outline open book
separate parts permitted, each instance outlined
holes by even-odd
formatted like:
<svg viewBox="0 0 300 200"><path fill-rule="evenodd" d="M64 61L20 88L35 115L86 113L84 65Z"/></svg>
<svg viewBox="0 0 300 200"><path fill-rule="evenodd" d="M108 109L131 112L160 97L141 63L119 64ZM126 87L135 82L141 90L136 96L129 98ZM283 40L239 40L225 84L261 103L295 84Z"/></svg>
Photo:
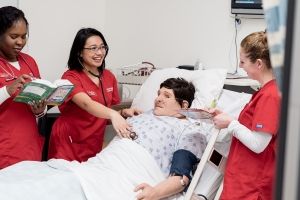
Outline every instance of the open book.
<svg viewBox="0 0 300 200"><path fill-rule="evenodd" d="M194 119L201 119L210 120L214 115L214 114L202 109L190 108L186 109L183 109L179 110L179 113L187 117Z"/></svg>
<svg viewBox="0 0 300 200"><path fill-rule="evenodd" d="M57 80L52 83L49 81L41 79L35 79L25 84L23 89L14 99L14 101L19 102L30 104L35 101L44 100L46 101L47 105L58 105L62 104L65 99L70 93L74 87L74 86L70 81L65 79L61 79Z"/></svg>

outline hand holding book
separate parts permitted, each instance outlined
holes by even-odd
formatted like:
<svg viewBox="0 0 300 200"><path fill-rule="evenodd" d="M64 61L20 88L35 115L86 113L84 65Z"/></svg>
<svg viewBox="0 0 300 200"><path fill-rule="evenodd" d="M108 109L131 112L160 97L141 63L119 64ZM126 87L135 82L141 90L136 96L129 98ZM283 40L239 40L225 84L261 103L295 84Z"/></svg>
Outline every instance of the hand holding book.
<svg viewBox="0 0 300 200"><path fill-rule="evenodd" d="M74 86L71 82L65 79L61 79L57 80L52 83L49 81L41 79L35 79L30 82L24 84L24 86L22 90L14 99L14 101L19 102L30 104L34 102L43 101L45 101L47 105L58 105L62 104L65 99L70 93L73 90Z"/></svg>
<svg viewBox="0 0 300 200"><path fill-rule="evenodd" d="M27 82L32 80L32 77L30 75L26 74L23 74L18 77L13 77L12 81L13 80L14 80L13 82L6 86L7 91L10 96L14 95L18 90L23 88L23 85Z"/></svg>

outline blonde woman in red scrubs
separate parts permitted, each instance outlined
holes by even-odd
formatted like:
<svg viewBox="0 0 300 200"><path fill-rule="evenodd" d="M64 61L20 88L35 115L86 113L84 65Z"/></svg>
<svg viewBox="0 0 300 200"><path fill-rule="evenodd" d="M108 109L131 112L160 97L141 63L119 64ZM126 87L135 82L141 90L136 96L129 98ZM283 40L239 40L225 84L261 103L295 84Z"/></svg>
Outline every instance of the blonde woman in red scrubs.
<svg viewBox="0 0 300 200"><path fill-rule="evenodd" d="M250 78L259 81L261 87L252 97L250 101L244 108L237 121L226 114L219 111L213 120L216 127L221 129L226 127L233 136L224 177L224 187L220 200L272 200L272 188L274 179L274 175L276 155L276 142L279 124L280 102L281 102L280 93L273 75L267 42L267 37L265 32L255 32L245 37L241 42L240 57L240 67L244 69Z"/></svg>
<svg viewBox="0 0 300 200"><path fill-rule="evenodd" d="M131 128L120 114L120 113L108 107L119 103L120 99L118 93L117 82L115 77L109 70L105 69L105 58L108 52L108 46L104 37L98 30L91 28L82 28L77 34L72 45L68 62L68 69L61 78L70 80L74 84L75 88L64 103L59 107L61 114L55 122L52 129L49 147L49 158L59 158L71 161L76 160L80 162L85 161L89 158L95 156L102 148L104 133L108 120L111 120L113 126L118 135L122 137L129 137Z"/></svg>
<svg viewBox="0 0 300 200"><path fill-rule="evenodd" d="M0 7L0 169L1 169L21 161L28 160L40 161L42 156L43 139L39 134L36 119L39 115L44 113L45 107L42 103L38 103L32 106L22 103L18 103L13 101L14 98L22 88L25 82L31 81L32 77L40 78L40 76L37 64L34 59L30 56L21 52L26 43L28 34L28 23L22 11L12 6Z"/></svg>

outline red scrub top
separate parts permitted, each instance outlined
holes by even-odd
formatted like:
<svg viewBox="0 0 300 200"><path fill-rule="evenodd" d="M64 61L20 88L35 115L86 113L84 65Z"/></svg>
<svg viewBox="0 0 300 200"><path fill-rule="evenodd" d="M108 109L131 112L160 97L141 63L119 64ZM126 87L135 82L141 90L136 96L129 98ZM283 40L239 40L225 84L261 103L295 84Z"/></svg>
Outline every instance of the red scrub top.
<svg viewBox="0 0 300 200"><path fill-rule="evenodd" d="M50 139L49 152L49 158L59 158L69 160L76 160L80 162L85 161L89 158L95 156L102 149L105 127L106 129L107 119L95 117L79 107L71 100L75 94L83 92L90 96L91 99L104 105L106 99L107 107L117 104L120 102L117 85L117 82L113 74L109 70L104 70L102 76L103 94L100 83L98 87L83 71L79 72L75 70L67 70L61 78L70 80L75 86L73 91L64 103L59 107L61 114L55 122L52 128L52 131ZM104 101L103 95L106 97Z"/></svg>
<svg viewBox="0 0 300 200"><path fill-rule="evenodd" d="M250 150L237 139L233 137L225 172L223 191L220 200L272 200L272 189L275 166L276 150L276 142L280 109L280 95L275 81L271 80L266 84L257 92L253 95L250 101L241 112L238 121L252 131L264 132L272 134L272 139L264 151L258 154Z"/></svg>
<svg viewBox="0 0 300 200"><path fill-rule="evenodd" d="M27 104L15 102L13 100L17 93L14 94L0 105L0 169L24 160L33 160L40 161L42 156L43 139L40 135L38 131L35 115L32 113L31 108ZM35 77L40 77L37 65L33 58L26 54L20 53L18 57L18 61L20 66L20 70L15 68L2 58L0 58L0 88L10 84L15 80L8 80L14 77L13 76L17 77L23 74L28 74Z"/></svg>

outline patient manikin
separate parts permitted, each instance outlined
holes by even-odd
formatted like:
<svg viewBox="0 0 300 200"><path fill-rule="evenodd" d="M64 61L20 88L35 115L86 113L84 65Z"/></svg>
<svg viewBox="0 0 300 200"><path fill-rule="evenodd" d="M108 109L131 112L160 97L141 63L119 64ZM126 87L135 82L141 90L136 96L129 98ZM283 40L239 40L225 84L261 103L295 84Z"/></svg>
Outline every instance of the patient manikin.
<svg viewBox="0 0 300 200"><path fill-rule="evenodd" d="M199 122L192 119L186 118L178 113L180 109L189 107L194 99L195 88L192 84L180 78L172 78L164 81L161 85L154 103L154 109L139 115L127 119L132 128L132 136L134 140L116 138L101 152L86 162L80 163L76 161L71 162L62 160L51 160L45 163L29 162L6 168L0 172L0 199L19 199L14 197L14 192L15 188L24 188L31 184L35 189L30 192L24 192L23 199L25 194L30 199L36 199L42 198L56 199L67 198L66 193L60 191L61 187L58 185L75 185L80 186L83 190L69 191L74 193L78 192L82 193L75 199L163 199L169 197L169 199L181 199L184 197L179 193L184 190L189 183L191 169L201 157L209 138L209 134L208 129ZM32 165L45 165L59 171L55 174L61 174L59 179L56 183L58 188L53 193L53 181L50 176L41 175L41 179L45 182L45 178L52 182L51 191L45 191L47 184L43 183L43 193L50 193L46 195L39 196L37 187L41 187L37 180L33 181L24 180L24 174L21 182L14 178L14 174L21 174L28 169L22 168L22 164L27 166ZM62 192L62 197L58 196L50 196ZM64 183L63 178L65 175L69 181ZM131 109L125 109L124 113L130 113ZM9 181L12 186L3 186ZM178 154L177 160L172 157ZM13 180L7 180L10 175ZM76 182L73 176L77 178L79 182ZM2 183L2 178L7 181ZM35 175L39 172L35 171Z"/></svg>
<svg viewBox="0 0 300 200"><path fill-rule="evenodd" d="M206 145L206 136L202 134L206 132L203 130L203 126L199 126L199 122L191 119L181 119L173 117L167 116L158 116L154 114L152 110L147 112L131 118L127 120L132 126L134 131L137 135L137 139L135 141L146 149L154 158L164 174L168 175L170 171L171 162L173 154L176 150L183 149L187 150L191 152L199 158L201 157ZM162 92L165 92L163 88Z"/></svg>
<svg viewBox="0 0 300 200"><path fill-rule="evenodd" d="M184 117L177 112L181 109L189 107L194 99L195 90L191 83L189 83L182 79L175 79L171 78L164 81L161 85L154 103L154 109L145 113L132 117L127 120L132 126L133 130L136 135L136 142L142 146L150 153L157 163L163 173L166 177L170 174L178 176L171 176L164 182L153 187L146 184L142 184L136 187L136 189L142 189L142 193L138 195L138 199L150 198L155 197L155 199L163 197L182 191L189 181L187 178L191 178L189 173L190 173L192 167L202 155L210 135L207 128L198 121ZM185 160L188 157L193 157L193 162L188 170L179 163L190 163L192 160ZM175 162L173 158L173 166L171 167L172 163L172 159L175 152L181 154L179 159ZM185 154L183 160L181 160L182 156L182 150L186 150L183 154ZM171 190L169 185L175 186ZM164 191L166 194L161 195ZM164 190L168 188L169 191ZM162 196L155 196L158 194Z"/></svg>

